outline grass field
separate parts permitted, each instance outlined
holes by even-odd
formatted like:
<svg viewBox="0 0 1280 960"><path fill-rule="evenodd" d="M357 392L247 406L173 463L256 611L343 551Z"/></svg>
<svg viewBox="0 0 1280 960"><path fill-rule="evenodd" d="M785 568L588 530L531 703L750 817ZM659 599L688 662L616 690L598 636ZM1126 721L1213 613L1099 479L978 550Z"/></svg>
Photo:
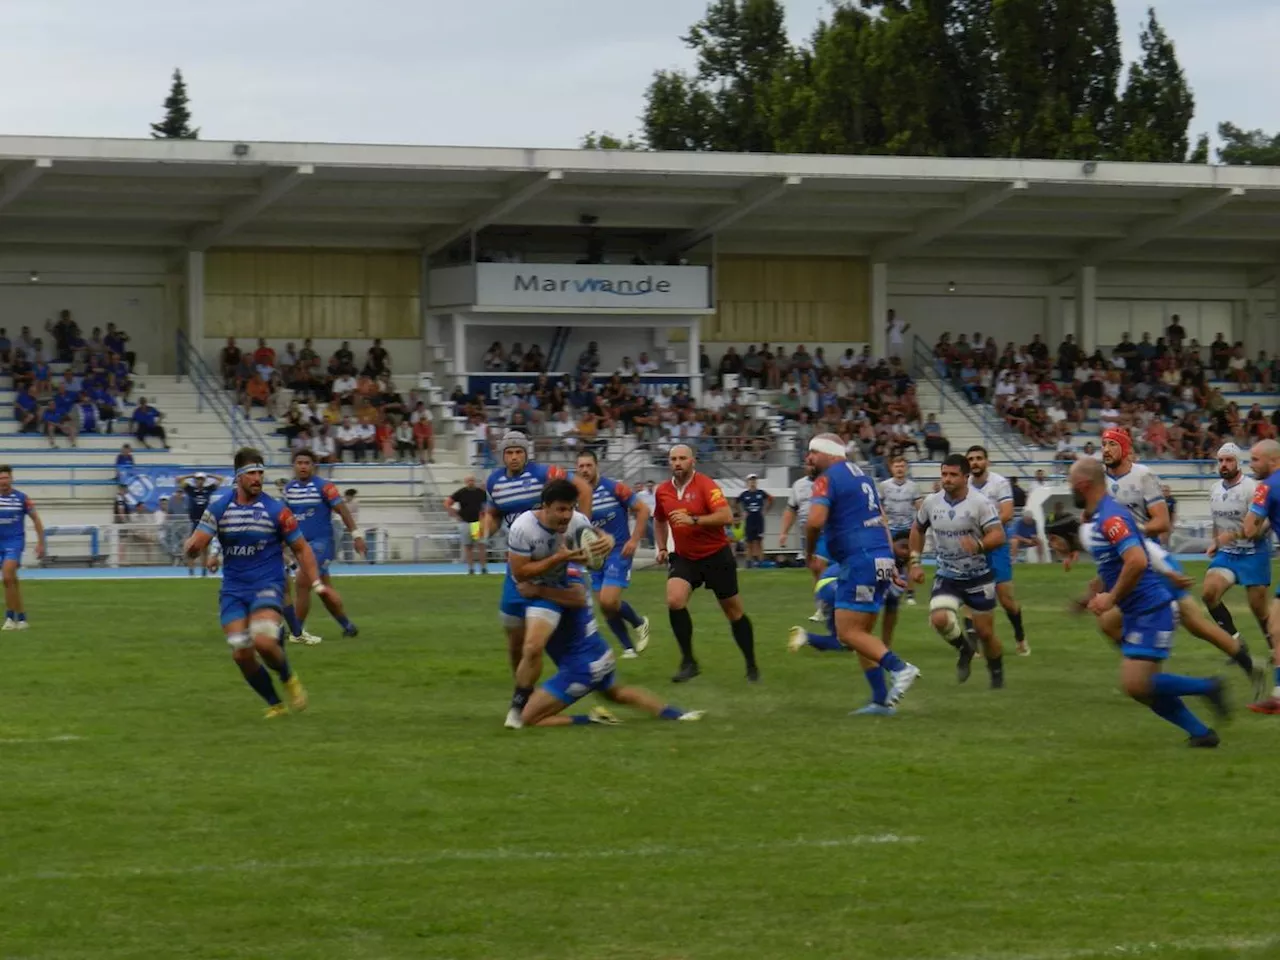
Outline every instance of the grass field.
<svg viewBox="0 0 1280 960"><path fill-rule="evenodd" d="M924 607L905 608L898 648L925 671L896 719L847 718L866 691L852 656L785 651L786 628L812 611L804 572L743 572L744 595L761 649L762 684L749 688L723 619L702 593L693 604L703 676L684 688L667 682L676 664L657 573L638 574L629 599L655 620L654 645L640 661L621 661L621 676L710 713L702 724L666 723L628 715L624 727L503 731L510 684L495 612L497 578L349 578L340 583L362 637L290 652L313 698L308 713L268 724L217 633L214 581L29 583L31 631L0 636L0 958L451 958L593 960L820 958L1084 960L1091 957L1280 957L1268 868L1280 836L1274 817L1276 719L1244 714L1224 729L1221 750L1188 751L1179 732L1116 693L1117 657L1087 622L1062 612L1084 574L1018 568L1034 656L1007 660L1008 689L990 692L980 665L967 687L955 685L950 650L926 630ZM1175 663L1183 673L1225 670L1202 642L1180 635ZM1229 598L1257 648L1262 645L1238 591ZM315 616L311 628L336 638L332 623Z"/></svg>

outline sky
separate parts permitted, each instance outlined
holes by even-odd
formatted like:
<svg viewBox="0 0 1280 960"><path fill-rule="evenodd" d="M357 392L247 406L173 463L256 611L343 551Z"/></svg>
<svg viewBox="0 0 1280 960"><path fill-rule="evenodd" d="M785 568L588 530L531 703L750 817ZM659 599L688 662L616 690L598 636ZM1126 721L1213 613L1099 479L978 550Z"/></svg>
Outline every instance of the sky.
<svg viewBox="0 0 1280 960"><path fill-rule="evenodd" d="M573 147L590 130L637 131L644 90L654 69L688 67L692 59L679 38L706 8L704 0L236 0L4 0L0 35L0 134L145 138L151 122L159 120L173 67L182 67L202 139L549 147ZM1191 138L1227 119L1243 127L1280 131L1279 1L1270 0L1117 0L1127 61L1137 53L1137 37L1150 1L1173 40L1198 102ZM825 0L787 0L788 28L796 41L806 38L826 6Z"/></svg>

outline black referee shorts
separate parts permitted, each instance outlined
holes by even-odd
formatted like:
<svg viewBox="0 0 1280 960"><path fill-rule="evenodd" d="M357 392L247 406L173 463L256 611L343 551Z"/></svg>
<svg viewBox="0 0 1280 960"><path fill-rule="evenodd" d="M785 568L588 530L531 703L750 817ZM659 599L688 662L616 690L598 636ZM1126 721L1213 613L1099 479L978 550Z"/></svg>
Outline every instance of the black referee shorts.
<svg viewBox="0 0 1280 960"><path fill-rule="evenodd" d="M748 542L755 542L763 539L765 526L763 513L748 513L745 518L745 540Z"/></svg>
<svg viewBox="0 0 1280 960"><path fill-rule="evenodd" d="M694 590L705 585L720 600L726 600L738 595L737 565L730 547L726 546L710 556L702 559L690 559L675 553L671 554L669 560L668 579L682 579L689 583Z"/></svg>

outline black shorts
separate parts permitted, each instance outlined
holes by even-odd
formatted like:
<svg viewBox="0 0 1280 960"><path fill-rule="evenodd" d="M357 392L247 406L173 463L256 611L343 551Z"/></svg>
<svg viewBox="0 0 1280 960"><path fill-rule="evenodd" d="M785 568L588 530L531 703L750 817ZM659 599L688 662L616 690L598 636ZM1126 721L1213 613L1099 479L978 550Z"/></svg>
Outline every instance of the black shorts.
<svg viewBox="0 0 1280 960"><path fill-rule="evenodd" d="M753 542L762 540L764 536L764 519L763 514L755 513L746 514L745 523L745 539L749 542Z"/></svg>
<svg viewBox="0 0 1280 960"><path fill-rule="evenodd" d="M730 547L726 546L714 554L702 559L689 559L673 552L669 558L668 579L684 579L694 590L704 585L714 593L718 600L727 600L739 594L736 562Z"/></svg>

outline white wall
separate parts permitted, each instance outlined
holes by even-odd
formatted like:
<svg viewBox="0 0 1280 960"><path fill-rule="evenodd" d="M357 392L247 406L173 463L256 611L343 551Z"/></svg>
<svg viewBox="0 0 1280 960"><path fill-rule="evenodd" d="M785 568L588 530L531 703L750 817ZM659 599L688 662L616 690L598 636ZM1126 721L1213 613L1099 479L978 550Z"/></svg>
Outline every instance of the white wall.
<svg viewBox="0 0 1280 960"><path fill-rule="evenodd" d="M1009 340L1020 343L1028 342L1035 333L1047 338L1045 297L1028 297L964 296L943 293L935 296L890 296L888 302L900 319L911 324L908 337L915 334L931 346L943 332L951 332L953 340L963 332L971 338L975 332L994 337L1001 348Z"/></svg>
<svg viewBox="0 0 1280 960"><path fill-rule="evenodd" d="M1097 327L1092 340L1085 332L1085 342L1091 342L1105 349L1119 342L1122 334L1127 331L1135 342L1140 341L1143 333L1150 333L1153 341L1162 336L1173 315L1178 315L1189 339L1197 339L1206 347L1220 331L1232 342L1235 338L1233 302L1225 300L1118 300L1098 297L1096 315ZM1075 321L1075 300L1062 301L1064 323L1071 326Z"/></svg>

